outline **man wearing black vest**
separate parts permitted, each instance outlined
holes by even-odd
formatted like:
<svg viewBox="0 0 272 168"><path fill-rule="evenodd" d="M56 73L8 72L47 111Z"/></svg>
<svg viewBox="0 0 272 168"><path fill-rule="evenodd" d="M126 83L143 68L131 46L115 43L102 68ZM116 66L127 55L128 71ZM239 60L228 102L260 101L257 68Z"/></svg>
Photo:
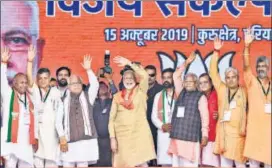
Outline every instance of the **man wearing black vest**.
<svg viewBox="0 0 272 168"><path fill-rule="evenodd" d="M173 76L176 93L179 96L176 102L171 122L172 128L170 132L170 137L171 139L168 153L169 152L173 156L172 163L172 167L198 167L199 163L200 151L200 147L207 145L208 139L208 131L209 117L208 106L206 97L202 93L197 90L197 77L194 73L189 73L185 76L184 86L181 76L186 66L193 61L196 55L193 52L183 65L176 70Z"/></svg>

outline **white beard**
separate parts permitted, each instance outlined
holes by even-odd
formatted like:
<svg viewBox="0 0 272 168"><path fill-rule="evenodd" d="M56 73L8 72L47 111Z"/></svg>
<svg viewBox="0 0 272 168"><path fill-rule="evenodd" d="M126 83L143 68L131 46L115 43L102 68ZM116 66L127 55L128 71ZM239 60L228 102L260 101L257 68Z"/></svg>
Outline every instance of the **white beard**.
<svg viewBox="0 0 272 168"><path fill-rule="evenodd" d="M135 87L136 83L135 83L131 85L129 85L129 86L124 83L124 87L129 90L130 90Z"/></svg>

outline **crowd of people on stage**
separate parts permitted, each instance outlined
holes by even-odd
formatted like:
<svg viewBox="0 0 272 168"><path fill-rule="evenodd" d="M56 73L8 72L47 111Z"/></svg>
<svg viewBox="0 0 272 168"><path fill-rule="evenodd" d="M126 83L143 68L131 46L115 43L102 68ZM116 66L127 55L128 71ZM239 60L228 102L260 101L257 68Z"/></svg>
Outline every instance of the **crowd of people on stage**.
<svg viewBox="0 0 272 168"><path fill-rule="evenodd" d="M256 62L256 77L252 67L253 63L250 57L250 48L255 36L249 28L244 37L243 69L244 87L239 84L240 72L234 67L229 67L225 72L225 81L221 80L218 70L218 62L223 42L217 37L214 41L214 50L211 60L209 73L205 73L198 76L193 73L187 73L182 77L187 67L195 60L196 55L193 51L183 64L175 69L169 68L165 69L159 74L153 65L144 66L120 56L114 57L113 62L122 67L122 79L117 89L111 73L104 73L102 80L100 74L94 73L92 65L94 61L90 55L85 55L81 64L88 77L88 84L84 85L81 76L74 74L69 67L60 67L56 72L56 79L52 78L53 74L48 68L39 68L36 75L33 75L33 63L35 59L37 50L33 45L28 48L27 68L26 73L17 73L11 81L7 79L7 67L11 57L8 48L1 48L1 155L5 161L5 168L15 168L34 167L38 168L63 166L64 167L146 167L150 166L173 167L197 167L201 166L214 167L245 167L248 161L250 167L260 167L271 168L271 81L269 75L270 62L268 57L260 56ZM156 80L160 74L162 85Z"/></svg>

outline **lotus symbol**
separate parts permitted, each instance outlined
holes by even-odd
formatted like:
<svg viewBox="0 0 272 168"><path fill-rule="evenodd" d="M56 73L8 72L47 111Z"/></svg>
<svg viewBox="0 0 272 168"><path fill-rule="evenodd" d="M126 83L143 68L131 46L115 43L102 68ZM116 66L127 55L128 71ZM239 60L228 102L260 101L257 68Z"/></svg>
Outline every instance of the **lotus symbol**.
<svg viewBox="0 0 272 168"><path fill-rule="evenodd" d="M208 54L204 59L199 51L197 50L194 52L196 53L196 57L194 61L189 65L182 76L186 75L188 73L194 73L198 76L202 74L203 73L208 73L210 68L210 64L211 58L213 51ZM185 56L182 52L174 50L176 51L173 51L175 58L175 60L168 54L164 52L160 51L157 52L161 67L161 71L165 70L163 69L171 68L175 69L181 65L186 60L187 56ZM234 56L236 52L232 51L230 51L221 56L218 62L218 68L220 76L222 81L225 81L225 70L230 67L232 66L232 61Z"/></svg>

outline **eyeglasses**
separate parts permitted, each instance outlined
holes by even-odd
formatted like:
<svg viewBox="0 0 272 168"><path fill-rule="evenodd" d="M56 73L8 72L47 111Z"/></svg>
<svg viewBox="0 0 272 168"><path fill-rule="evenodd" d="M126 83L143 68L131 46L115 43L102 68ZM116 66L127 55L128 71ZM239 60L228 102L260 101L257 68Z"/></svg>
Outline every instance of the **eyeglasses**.
<svg viewBox="0 0 272 168"><path fill-rule="evenodd" d="M155 72L154 74L149 74L150 77L155 77L156 76Z"/></svg>
<svg viewBox="0 0 272 168"><path fill-rule="evenodd" d="M73 83L68 84L72 86L77 85L82 85L82 83L80 82L77 82Z"/></svg>

